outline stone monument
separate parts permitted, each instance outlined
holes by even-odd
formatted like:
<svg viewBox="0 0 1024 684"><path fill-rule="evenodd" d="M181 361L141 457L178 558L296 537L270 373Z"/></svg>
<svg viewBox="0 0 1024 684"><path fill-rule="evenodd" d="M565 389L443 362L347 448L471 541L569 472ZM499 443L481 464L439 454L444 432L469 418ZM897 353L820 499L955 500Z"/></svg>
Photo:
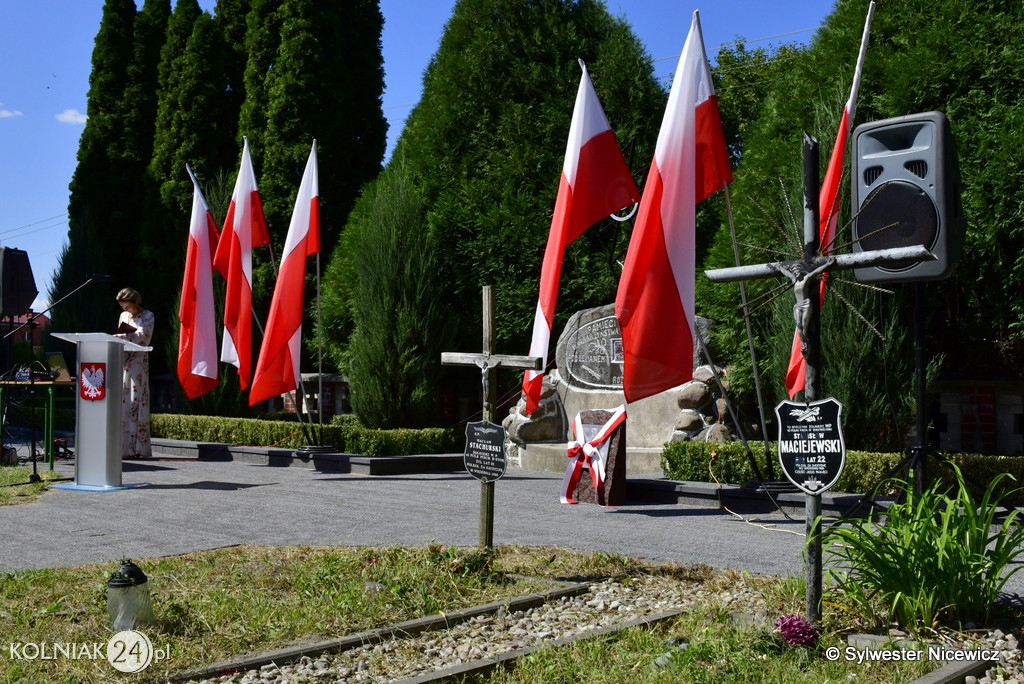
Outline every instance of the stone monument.
<svg viewBox="0 0 1024 684"><path fill-rule="evenodd" d="M594 409L612 410L625 402L622 387L623 363L621 335L612 304L576 312L569 320L557 343L556 368L546 373L540 407L530 416L525 416L525 402L521 399L503 422L509 436L506 445L509 466L536 470L561 471L565 466L565 443L570 439L569 426L580 411ZM695 351L693 380L670 390L627 405L629 429L626 438L631 473L660 473L660 455L665 442L692 440L720 442L734 439L733 431L725 422L725 408L711 367L700 363ZM708 339L710 320L697 317L697 330L706 344ZM725 373L718 367L719 377Z"/></svg>

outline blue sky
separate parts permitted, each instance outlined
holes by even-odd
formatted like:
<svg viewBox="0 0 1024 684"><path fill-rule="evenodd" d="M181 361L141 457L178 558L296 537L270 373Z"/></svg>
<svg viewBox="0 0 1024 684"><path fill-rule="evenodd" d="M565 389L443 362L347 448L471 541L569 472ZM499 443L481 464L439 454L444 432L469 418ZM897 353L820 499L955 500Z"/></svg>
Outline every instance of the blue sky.
<svg viewBox="0 0 1024 684"><path fill-rule="evenodd" d="M44 300L67 233L68 185L75 170L78 142L84 126L93 41L102 15L103 0L40 0L36 2L5 1L0 16L0 245L27 251L40 298L35 307L37 311L49 305ZM761 0L719 0L704 7L678 0L608 0L609 11L627 19L654 59L658 76L667 88L695 9L700 11L705 44L712 62L719 46L741 36L759 46L790 42L807 43L832 9L835 0L790 0L772 3ZM390 125L389 150L420 94L422 74L437 46L455 0L380 0L385 22L383 41L387 88L382 102ZM212 13L216 0L200 0L200 5ZM182 225L183 241L189 226Z"/></svg>

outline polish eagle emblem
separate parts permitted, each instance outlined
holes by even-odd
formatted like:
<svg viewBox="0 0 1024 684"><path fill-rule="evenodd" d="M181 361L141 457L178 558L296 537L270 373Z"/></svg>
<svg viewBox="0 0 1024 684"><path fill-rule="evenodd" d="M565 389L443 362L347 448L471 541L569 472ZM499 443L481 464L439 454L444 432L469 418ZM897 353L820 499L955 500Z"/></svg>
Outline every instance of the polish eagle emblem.
<svg viewBox="0 0 1024 684"><path fill-rule="evenodd" d="M93 400L102 400L105 396L106 377L104 363L82 363L79 376L80 391L82 399Z"/></svg>

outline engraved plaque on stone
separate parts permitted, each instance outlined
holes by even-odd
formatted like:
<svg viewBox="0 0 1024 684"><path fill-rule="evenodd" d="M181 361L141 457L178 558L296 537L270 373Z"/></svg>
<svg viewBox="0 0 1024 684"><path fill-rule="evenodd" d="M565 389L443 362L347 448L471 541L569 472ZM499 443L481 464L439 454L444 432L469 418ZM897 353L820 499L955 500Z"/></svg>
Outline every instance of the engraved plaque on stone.
<svg viewBox="0 0 1024 684"><path fill-rule="evenodd" d="M622 389L623 359L621 334L614 312L614 304L581 311L572 316L559 340L556 355L557 364L564 380L571 386L580 389L613 391Z"/></svg>

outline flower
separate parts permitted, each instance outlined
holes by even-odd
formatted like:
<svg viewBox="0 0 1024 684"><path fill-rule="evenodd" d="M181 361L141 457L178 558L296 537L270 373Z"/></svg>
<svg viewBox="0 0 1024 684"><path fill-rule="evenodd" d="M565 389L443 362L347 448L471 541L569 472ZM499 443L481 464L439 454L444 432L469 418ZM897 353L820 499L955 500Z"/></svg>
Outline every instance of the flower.
<svg viewBox="0 0 1024 684"><path fill-rule="evenodd" d="M775 621L774 626L780 633L783 639L790 644L812 647L816 644L818 636L817 631L811 623L799 615L791 614L780 617Z"/></svg>

